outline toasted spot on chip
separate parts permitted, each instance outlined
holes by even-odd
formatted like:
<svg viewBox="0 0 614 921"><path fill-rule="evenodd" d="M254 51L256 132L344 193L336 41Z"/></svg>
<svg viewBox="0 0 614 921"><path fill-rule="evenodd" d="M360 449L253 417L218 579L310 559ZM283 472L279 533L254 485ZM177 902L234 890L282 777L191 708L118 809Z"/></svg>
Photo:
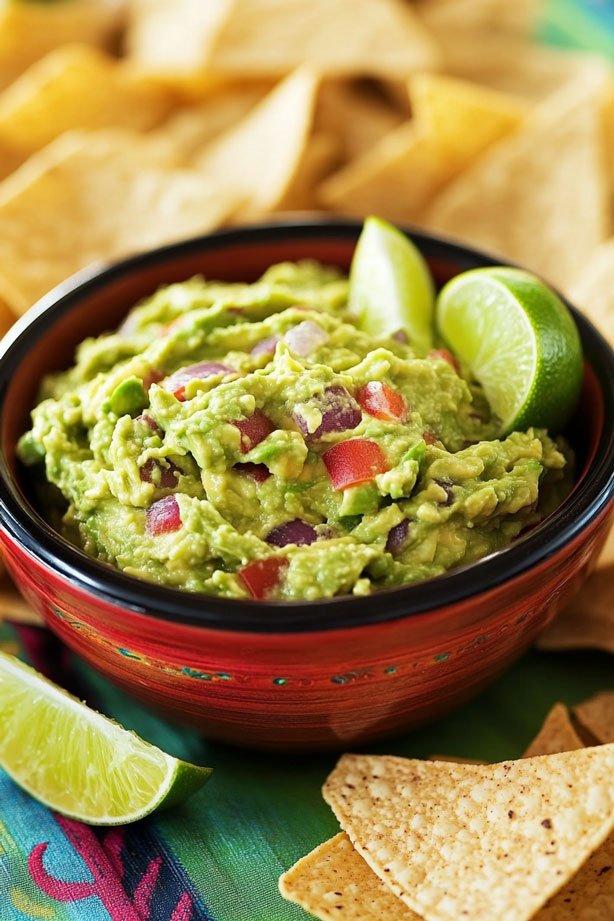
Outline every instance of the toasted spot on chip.
<svg viewBox="0 0 614 921"><path fill-rule="evenodd" d="M550 710L540 731L524 753L524 757L531 757L536 755L553 754L561 752L576 750L584 747L584 743L575 730L571 721L567 707L561 703L557 703Z"/></svg>
<svg viewBox="0 0 614 921"><path fill-rule="evenodd" d="M460 918L496 918L500 921L528 921L545 902L566 883L611 832L614 825L614 744L486 766L462 765L379 756L344 755L322 789L324 796L357 850L383 881L399 885L402 901L429 921L456 921ZM392 794L387 800L372 797L368 786L374 774L391 788ZM412 885L405 885L396 869L399 865L407 869L424 866L429 870L423 880L412 877ZM371 802L371 817L354 816L349 807L354 796ZM411 819L414 814L425 816L426 824L418 833L412 828ZM346 786L348 772L362 780L352 793ZM398 808L402 789L412 792L402 810ZM389 855L384 863L377 855L382 849ZM446 847L445 857L441 852L442 842ZM376 822L381 831L373 831Z"/></svg>
<svg viewBox="0 0 614 921"><path fill-rule="evenodd" d="M574 707L574 714L582 727L589 731L596 740L602 743L614 743L614 691L600 693Z"/></svg>

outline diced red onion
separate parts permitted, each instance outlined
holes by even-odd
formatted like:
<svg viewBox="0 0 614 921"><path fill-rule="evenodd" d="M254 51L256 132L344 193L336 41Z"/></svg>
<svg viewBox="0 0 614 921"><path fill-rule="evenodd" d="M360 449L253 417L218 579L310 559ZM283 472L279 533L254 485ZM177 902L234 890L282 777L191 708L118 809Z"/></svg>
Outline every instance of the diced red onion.
<svg viewBox="0 0 614 921"><path fill-rule="evenodd" d="M266 539L267 543L279 547L283 547L289 544L294 544L299 546L308 545L316 541L318 536L313 526L298 518L275 527L267 536Z"/></svg>
<svg viewBox="0 0 614 921"><path fill-rule="evenodd" d="M309 433L307 422L298 412L294 413L294 417L306 441L315 441L324 434L330 432L339 432L354 429L359 425L362 419L362 413L359 405L344 386L333 386L328 388L321 394L313 398L313 406L321 412L322 419L320 424L314 432Z"/></svg>
<svg viewBox="0 0 614 921"><path fill-rule="evenodd" d="M431 445L437 444L439 440L437 436L433 433L427 430L425 430L422 437L426 444Z"/></svg>
<svg viewBox="0 0 614 921"><path fill-rule="evenodd" d="M407 539L408 535L410 522L409 519L403 519L401 522L390 529L385 547L386 551L390 553L394 556L400 551Z"/></svg>
<svg viewBox="0 0 614 921"><path fill-rule="evenodd" d="M135 421L140 422L145 425L149 428L155 433L161 435L162 431L153 418L147 413L143 413L136 417Z"/></svg>
<svg viewBox="0 0 614 921"><path fill-rule="evenodd" d="M231 423L239 430L241 437L240 450L242 454L246 454L272 433L276 429L274 424L261 410L256 409L254 413L245 420L237 421Z"/></svg>
<svg viewBox="0 0 614 921"><path fill-rule="evenodd" d="M202 379L219 374L225 374L236 373L235 369L219 362L211 361L203 361L187 367L180 369L172 374L163 381L163 388L173 393L178 400L183 401L185 398L185 389L188 383L195 379Z"/></svg>
<svg viewBox="0 0 614 921"><path fill-rule="evenodd" d="M264 339L257 343L251 350L251 356L258 356L266 354L274 354L277 344L282 339L278 336L274 335Z"/></svg>
<svg viewBox="0 0 614 921"><path fill-rule="evenodd" d="M168 462L168 466L164 466L156 458L149 458L141 468L139 472L141 481L158 485L163 488L174 488L177 484L177 478L181 471L172 462ZM159 480L156 482L158 478L154 475L156 470L160 470Z"/></svg>
<svg viewBox="0 0 614 921"><path fill-rule="evenodd" d="M310 320L307 320L300 323L286 333L285 340L290 349L300 356L304 357L310 354L321 345L329 339L328 334L316 323Z"/></svg>
<svg viewBox="0 0 614 921"><path fill-rule="evenodd" d="M145 374L142 380L144 390L148 392L153 383L159 383L164 377L163 373L156 369L152 369Z"/></svg>
<svg viewBox="0 0 614 921"><path fill-rule="evenodd" d="M409 337L404 329L398 329L392 334L391 338L396 341L402 344L409 344Z"/></svg>
<svg viewBox="0 0 614 921"><path fill-rule="evenodd" d="M153 536L178 530L182 525L179 506L174 495L169 495L153 503L146 512L146 529L148 533Z"/></svg>
<svg viewBox="0 0 614 921"><path fill-rule="evenodd" d="M266 481L271 475L265 464L258 464L249 462L235 464L233 468L237 473L249 476L257 482L262 483Z"/></svg>

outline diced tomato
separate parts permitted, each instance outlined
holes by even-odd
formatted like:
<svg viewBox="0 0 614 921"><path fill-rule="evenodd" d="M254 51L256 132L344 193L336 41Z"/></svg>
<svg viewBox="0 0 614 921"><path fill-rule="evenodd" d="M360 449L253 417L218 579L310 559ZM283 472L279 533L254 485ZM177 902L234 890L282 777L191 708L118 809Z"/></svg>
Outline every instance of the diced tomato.
<svg viewBox="0 0 614 921"><path fill-rule="evenodd" d="M185 401L185 390L188 383L193 380L198 379L203 380L214 375L236 373L234 369L217 361L203 361L178 370L165 379L162 385L164 389L173 393L177 400L181 401Z"/></svg>
<svg viewBox="0 0 614 921"><path fill-rule="evenodd" d="M241 445L240 449L243 454L247 453L275 430L275 426L267 416L258 409L250 417L242 421L234 422L235 427L238 428L241 434Z"/></svg>
<svg viewBox="0 0 614 921"><path fill-rule="evenodd" d="M433 349L428 353L428 357L439 358L447 362L454 370L460 376L461 371L459 362L453 354L448 349Z"/></svg>
<svg viewBox="0 0 614 921"><path fill-rule="evenodd" d="M146 529L149 534L153 536L178 530L182 524L179 506L174 495L169 495L153 503L146 512Z"/></svg>
<svg viewBox="0 0 614 921"><path fill-rule="evenodd" d="M238 575L254 599L261 600L271 595L280 584L285 570L290 562L284 557L270 557L265 559L252 561L238 571Z"/></svg>
<svg viewBox="0 0 614 921"><path fill-rule="evenodd" d="M357 395L358 402L363 410L370 415L381 420L397 422L407 420L407 404L402 394L380 381L370 381L359 389Z"/></svg>
<svg viewBox="0 0 614 921"><path fill-rule="evenodd" d="M258 464L247 462L245 463L238 463L234 465L233 469L240 474L247 475L259 483L264 483L271 475L265 464Z"/></svg>
<svg viewBox="0 0 614 921"><path fill-rule="evenodd" d="M333 486L337 489L342 490L358 484L372 480L376 475L386 472L389 468L385 455L377 443L367 439L357 438L342 442L333 446L324 453L322 457Z"/></svg>

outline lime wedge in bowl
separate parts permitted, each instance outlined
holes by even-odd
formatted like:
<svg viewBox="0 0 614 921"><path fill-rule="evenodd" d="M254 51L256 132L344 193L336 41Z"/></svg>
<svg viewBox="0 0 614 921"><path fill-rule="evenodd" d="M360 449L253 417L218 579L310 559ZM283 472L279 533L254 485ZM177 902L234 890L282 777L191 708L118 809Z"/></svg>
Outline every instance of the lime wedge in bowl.
<svg viewBox="0 0 614 921"><path fill-rule="evenodd" d="M500 419L502 434L532 426L548 428L553 433L561 431L574 409L579 395L583 372L582 346L573 317L561 300L543 281L525 270L502 266L475 269L460 274L447 283L438 296L436 306L436 325L441 336L482 386L492 409Z"/></svg>
<svg viewBox="0 0 614 921"><path fill-rule="evenodd" d="M213 771L174 758L96 712L19 660L5 653L0 653L0 766L27 792L50 808L82 822L100 825L124 824L181 801L199 788L208 780Z"/></svg>
<svg viewBox="0 0 614 921"><path fill-rule="evenodd" d="M374 337L383 337L401 330L406 332L412 345L426 353L431 347L434 298L434 283L427 264L419 251L404 233L384 220L373 216L366 219L354 253L349 276L349 301L358 318L357 326Z"/></svg>

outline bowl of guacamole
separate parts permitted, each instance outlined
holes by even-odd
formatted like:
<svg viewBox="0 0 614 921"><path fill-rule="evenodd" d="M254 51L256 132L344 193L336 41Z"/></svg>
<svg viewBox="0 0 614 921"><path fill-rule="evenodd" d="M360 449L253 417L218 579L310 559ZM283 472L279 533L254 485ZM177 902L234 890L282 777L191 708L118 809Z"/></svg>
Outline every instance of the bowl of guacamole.
<svg viewBox="0 0 614 921"><path fill-rule="evenodd" d="M575 314L588 363L579 409L564 433L533 426L505 434L480 385L442 342L416 345L402 328L378 336L361 328L348 296L348 270L361 225L354 221L317 221L232 229L150 253L81 277L54 291L11 332L0 358L2 432L0 531L7 566L26 595L60 636L120 685L219 738L256 744L306 748L379 736L438 714L470 693L526 646L578 583L604 532L612 501L612 352L586 320ZM413 233L439 287L463 270L496 263L486 255ZM370 715L354 712L362 694Z"/></svg>

